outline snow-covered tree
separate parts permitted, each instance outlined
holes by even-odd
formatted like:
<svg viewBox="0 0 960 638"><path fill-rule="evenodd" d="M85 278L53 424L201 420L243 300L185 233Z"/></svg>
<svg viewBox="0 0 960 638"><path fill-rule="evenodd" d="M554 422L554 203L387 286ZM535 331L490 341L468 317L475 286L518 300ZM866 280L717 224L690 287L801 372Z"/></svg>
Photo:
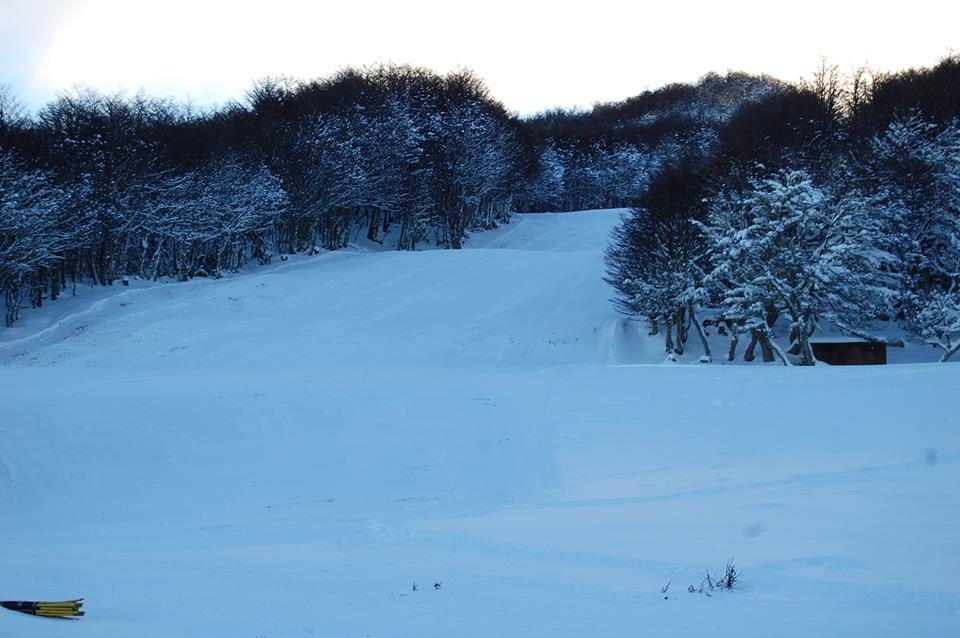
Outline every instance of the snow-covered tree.
<svg viewBox="0 0 960 638"><path fill-rule="evenodd" d="M887 199L903 207L908 238L905 254L909 267L919 269L932 276L954 272L960 248L960 123L955 121L943 128L927 123L917 114L895 119L883 134L872 141L874 156L868 166L873 176L876 187L884 191Z"/></svg>
<svg viewBox="0 0 960 638"><path fill-rule="evenodd" d="M782 170L752 181L746 192L720 192L710 200L707 218L700 226L708 244L712 269L705 281L718 291L723 316L741 321L745 327L768 335L778 314L789 317L790 353L799 355L801 365L815 364L809 340L821 321L830 321L845 330L868 337L861 324L889 311L896 297L898 260L888 249L888 230L882 215L876 215L866 199L853 193L838 197L814 185L803 170ZM787 359L771 340L774 350L786 365Z"/></svg>
<svg viewBox="0 0 960 638"><path fill-rule="evenodd" d="M273 249L273 233L286 207L286 196L278 179L264 166L246 166L236 157L229 156L213 160L192 171L179 175L169 175L155 191L150 202L151 209L143 226L142 253L139 269L141 275L153 278L164 275L186 279L200 275L219 276L223 272L237 269L251 257L267 262Z"/></svg>
<svg viewBox="0 0 960 638"><path fill-rule="evenodd" d="M163 174L164 170L155 130L170 114L169 109L161 103L142 96L128 98L122 95L104 95L90 89L79 88L62 94L40 111L37 131L48 144L46 161L59 186L71 193L78 224L84 226L85 235L76 255L76 268L95 283L110 285L127 269L131 253L136 244L137 229L143 220L143 196Z"/></svg>
<svg viewBox="0 0 960 638"><path fill-rule="evenodd" d="M407 99L388 97L383 103L370 106L356 103L344 112L317 115L304 129L296 145L298 164L290 169L291 205L286 223L291 240L287 242L292 250L307 249L319 244L332 250L346 246L356 230L362 227L369 239L378 241L379 228L387 229L395 221L401 225L397 248L412 249L423 236L422 225L430 210L427 188L432 171L425 157L425 139L427 134Z"/></svg>
<svg viewBox="0 0 960 638"><path fill-rule="evenodd" d="M397 249L413 249L421 236L420 227L429 207L424 205L425 193L430 171L425 162L424 136L410 100L390 97L376 112L365 117L360 143L365 187L362 192L360 205L366 213L367 238L376 241L380 227L387 230L392 222L399 221L401 226Z"/></svg>
<svg viewBox="0 0 960 638"><path fill-rule="evenodd" d="M509 131L490 114L485 111L481 103L470 100L441 111L434 120L432 128L434 163L432 174L439 226L443 233L443 243L450 248L460 248L467 230L474 227L492 227L498 219L506 219L512 199L509 180L515 161L514 141Z"/></svg>
<svg viewBox="0 0 960 638"><path fill-rule="evenodd" d="M683 354L690 324L693 324L701 339L706 358L710 357L710 350L701 325L697 319L695 309L704 299L704 289L699 285L702 278L698 260L703 251L697 230L689 219L679 215L657 215L646 209L633 209L614 230L606 255L607 275L605 279L618 292L613 302L619 310L631 316L646 318L650 323L650 334L657 334L662 324L665 351L669 354Z"/></svg>
<svg viewBox="0 0 960 638"><path fill-rule="evenodd" d="M318 244L330 249L342 248L348 243L354 209L361 200L364 189L363 151L361 141L366 120L358 106L343 114L322 114L313 119L299 142L299 162L295 170L298 177L296 194L291 212L296 216L292 223L299 226L298 241L294 249L311 248Z"/></svg>
<svg viewBox="0 0 960 638"><path fill-rule="evenodd" d="M565 185L565 176L570 154L568 150L559 148L553 140L548 140L543 148L539 150L537 157L536 176L526 184L525 197L535 210L544 211L558 211L563 209L563 201Z"/></svg>
<svg viewBox="0 0 960 638"><path fill-rule="evenodd" d="M866 161L867 181L872 184L888 209L900 211L901 221L897 247L904 265L904 289L901 311L908 327L926 339L933 340L950 354L957 337L950 337L954 314L949 311L951 301L955 304L960 286L960 124L954 121L943 127L928 123L915 113L907 117L894 119L883 134L872 140L872 156Z"/></svg>
<svg viewBox="0 0 960 638"><path fill-rule="evenodd" d="M613 148L608 157L607 179L609 183L607 189L608 196L605 206L616 207L630 205L638 199L648 186L651 176L651 152L645 147L640 145L621 143Z"/></svg>
<svg viewBox="0 0 960 638"><path fill-rule="evenodd" d="M58 222L64 196L51 185L49 176L41 172L24 169L7 153L0 149L0 289L4 294L5 325L12 325L18 317L26 295L34 305L39 305L41 295L46 286L45 280L54 266L62 259L63 252L73 244L70 229L63 229Z"/></svg>
<svg viewBox="0 0 960 638"><path fill-rule="evenodd" d="M909 326L930 344L944 350L940 362L946 362L960 350L960 285L955 278L946 289L920 290L910 296L915 310L910 316Z"/></svg>

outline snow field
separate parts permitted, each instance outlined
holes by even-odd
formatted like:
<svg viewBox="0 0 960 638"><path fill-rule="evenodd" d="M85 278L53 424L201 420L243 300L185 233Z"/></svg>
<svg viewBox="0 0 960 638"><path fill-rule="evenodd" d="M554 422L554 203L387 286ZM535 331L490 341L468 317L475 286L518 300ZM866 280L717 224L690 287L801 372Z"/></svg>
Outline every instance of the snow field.
<svg viewBox="0 0 960 638"><path fill-rule="evenodd" d="M467 250L402 253L342 252L283 263L222 280L136 286L44 308L0 340L0 538L0 599L86 597L87 618L61 623L9 613L0 615L0 636L611 636L712 634L755 636L945 636L960 632L960 547L956 532L960 507L960 439L950 401L960 381L957 365L784 369L776 366L662 365L661 342L616 315L602 280L602 249L618 211L529 216L474 238ZM708 597L685 592L732 557L744 573L740 590Z"/></svg>

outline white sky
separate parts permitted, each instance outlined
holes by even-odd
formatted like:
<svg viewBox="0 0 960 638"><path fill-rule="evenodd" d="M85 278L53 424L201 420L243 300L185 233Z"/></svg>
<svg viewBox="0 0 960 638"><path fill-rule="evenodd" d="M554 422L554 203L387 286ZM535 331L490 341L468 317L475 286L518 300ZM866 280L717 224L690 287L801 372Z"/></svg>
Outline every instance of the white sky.
<svg viewBox="0 0 960 638"><path fill-rule="evenodd" d="M335 2L280 0L0 0L0 79L32 107L38 107L61 90L78 83L109 91L121 89L194 100L202 104L241 98L254 78L282 74L305 78L325 76L344 66L389 62L419 64L443 72L460 67L473 68L507 107L520 113L620 99L674 81L694 81L708 71L743 70L793 80L810 75L822 54L845 69L867 62L881 70L932 65L951 50L960 50L960 2L945 0L850 2L822 0L795 2L660 0L655 2L594 0L565 1L481 0L465 3L454 0L342 0Z"/></svg>

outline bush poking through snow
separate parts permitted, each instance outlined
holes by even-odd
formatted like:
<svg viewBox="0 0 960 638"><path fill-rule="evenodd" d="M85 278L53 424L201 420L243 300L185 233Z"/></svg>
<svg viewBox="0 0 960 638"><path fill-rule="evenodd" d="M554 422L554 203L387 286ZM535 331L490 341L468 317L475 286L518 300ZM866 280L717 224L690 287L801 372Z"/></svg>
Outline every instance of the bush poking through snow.
<svg viewBox="0 0 960 638"><path fill-rule="evenodd" d="M740 579L741 573L736 567L732 558L727 563L725 567L724 575L718 579L713 579L708 571L698 587L689 584L687 592L692 593L699 593L707 596L711 596L714 590L725 590L729 591L735 588Z"/></svg>
<svg viewBox="0 0 960 638"><path fill-rule="evenodd" d="M732 558L726 563L724 576L720 580L718 584L721 589L733 590L740 577L740 571L736 568Z"/></svg>

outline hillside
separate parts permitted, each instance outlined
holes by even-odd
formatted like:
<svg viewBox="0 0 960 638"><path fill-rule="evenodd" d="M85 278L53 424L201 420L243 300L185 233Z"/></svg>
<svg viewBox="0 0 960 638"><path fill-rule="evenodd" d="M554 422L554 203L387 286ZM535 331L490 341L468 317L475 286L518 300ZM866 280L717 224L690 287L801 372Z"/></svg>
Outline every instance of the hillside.
<svg viewBox="0 0 960 638"><path fill-rule="evenodd" d="M0 521L0 600L85 597L89 616L72 624L2 612L0 636L104 638L136 636L685 636L703 632L752 636L943 636L960 631L960 547L956 542L960 494L960 437L949 398L960 381L960 366L919 363L874 367L792 369L757 365L662 365L661 345L614 312L603 277L603 246L619 211L517 216L511 224L472 237L466 250L399 252L359 248L284 261L220 279L99 288L31 312L0 336ZM687 593L733 557L744 576L734 592Z"/></svg>

